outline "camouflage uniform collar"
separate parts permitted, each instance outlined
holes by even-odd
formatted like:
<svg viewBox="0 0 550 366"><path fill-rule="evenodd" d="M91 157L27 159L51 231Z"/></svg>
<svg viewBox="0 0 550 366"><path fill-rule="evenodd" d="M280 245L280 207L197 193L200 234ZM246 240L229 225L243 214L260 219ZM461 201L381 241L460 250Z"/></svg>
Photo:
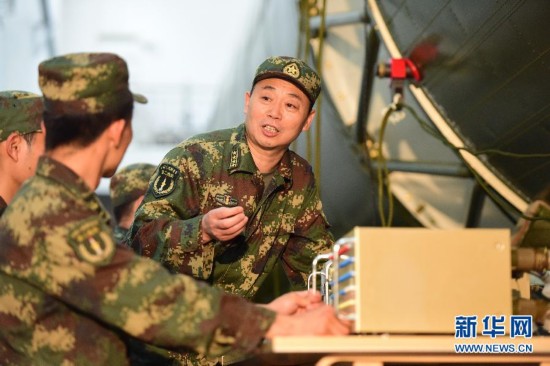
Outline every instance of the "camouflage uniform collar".
<svg viewBox="0 0 550 366"><path fill-rule="evenodd" d="M238 171L255 174L258 170L255 164L247 142L245 125L243 123L236 128L236 134L233 135L231 139L231 151L232 151L230 160L228 170L231 173ZM285 182L292 182L290 150L288 148L280 162L275 172L284 178Z"/></svg>
<svg viewBox="0 0 550 366"><path fill-rule="evenodd" d="M0 218L7 207L7 204L1 195L0 198Z"/></svg>
<svg viewBox="0 0 550 366"><path fill-rule="evenodd" d="M82 178L64 164L47 156L41 156L37 166L36 175L45 177L54 180L62 185L77 196L85 198L87 200L94 196L94 192L86 185Z"/></svg>
<svg viewBox="0 0 550 366"><path fill-rule="evenodd" d="M247 144L245 126L241 123L235 130L230 139L231 150L231 154L228 167L228 171L231 175L236 172L245 172L254 174L257 170L248 146Z"/></svg>
<svg viewBox="0 0 550 366"><path fill-rule="evenodd" d="M129 231L130 230L117 225L114 229L113 234L114 237L116 242L119 244L128 244L124 242L124 240L127 235Z"/></svg>
<svg viewBox="0 0 550 366"><path fill-rule="evenodd" d="M277 169L280 175L284 178L286 182L291 183L292 181L292 171L291 154L289 149L287 149L287 150L283 156L279 165Z"/></svg>
<svg viewBox="0 0 550 366"><path fill-rule="evenodd" d="M47 156L40 156L35 174L55 181L66 188L70 192L78 199L84 201L84 203L89 209L98 214L107 226L111 226L110 215L94 192L86 185L82 178L64 164Z"/></svg>

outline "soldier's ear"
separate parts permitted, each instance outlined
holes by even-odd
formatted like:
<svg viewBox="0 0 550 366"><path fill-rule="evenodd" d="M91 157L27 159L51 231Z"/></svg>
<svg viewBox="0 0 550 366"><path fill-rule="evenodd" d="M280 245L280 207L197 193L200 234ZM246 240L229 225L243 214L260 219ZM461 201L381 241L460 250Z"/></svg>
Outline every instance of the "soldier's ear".
<svg viewBox="0 0 550 366"><path fill-rule="evenodd" d="M249 101L250 103L251 92L247 92L246 91L245 96L244 111L245 115L246 115L248 111Z"/></svg>
<svg viewBox="0 0 550 366"><path fill-rule="evenodd" d="M316 109L312 109L309 113L303 125L302 130L303 131L308 131L314 118L316 113Z"/></svg>
<svg viewBox="0 0 550 366"><path fill-rule="evenodd" d="M26 143L23 138L19 133L15 132L12 132L8 137L5 142L6 144L5 146L7 155L15 162L19 161L19 156L21 152L22 147L21 145L22 143Z"/></svg>
<svg viewBox="0 0 550 366"><path fill-rule="evenodd" d="M112 142L114 147L117 148L119 147L121 143L124 130L126 126L126 122L125 119L120 119L111 123L111 124L108 128L108 135Z"/></svg>

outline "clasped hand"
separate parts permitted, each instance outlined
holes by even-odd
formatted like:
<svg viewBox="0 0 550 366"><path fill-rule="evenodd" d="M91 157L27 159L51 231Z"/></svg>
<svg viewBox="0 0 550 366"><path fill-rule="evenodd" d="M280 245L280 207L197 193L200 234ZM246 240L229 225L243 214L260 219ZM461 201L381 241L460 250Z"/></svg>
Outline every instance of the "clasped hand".
<svg viewBox="0 0 550 366"><path fill-rule="evenodd" d="M234 238L242 232L243 232L248 221L248 217L244 213L243 207L239 206L233 207L222 207L216 208L206 213L203 217L201 222L202 226L202 235L204 243L213 240L217 240L222 242L230 240Z"/></svg>

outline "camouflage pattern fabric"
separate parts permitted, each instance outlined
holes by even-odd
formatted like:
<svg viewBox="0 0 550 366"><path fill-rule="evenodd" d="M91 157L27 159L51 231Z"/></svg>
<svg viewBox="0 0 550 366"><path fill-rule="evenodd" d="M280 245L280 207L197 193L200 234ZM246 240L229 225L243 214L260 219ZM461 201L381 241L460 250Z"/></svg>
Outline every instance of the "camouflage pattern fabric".
<svg viewBox="0 0 550 366"><path fill-rule="evenodd" d="M144 195L149 185L149 180L153 175L156 167L152 164L140 163L135 163L127 166L117 171L114 176L110 179L110 197L113 208L126 204L130 203L139 197Z"/></svg>
<svg viewBox="0 0 550 366"><path fill-rule="evenodd" d="M2 216L4 212L7 207L7 204L4 199L0 196L0 217Z"/></svg>
<svg viewBox="0 0 550 366"><path fill-rule="evenodd" d="M116 226L113 231L113 237L116 243L118 243L125 244L124 240L128 232L128 229L126 229L120 226Z"/></svg>
<svg viewBox="0 0 550 366"><path fill-rule="evenodd" d="M158 168L143 202L136 212L136 217L128 238L137 252L160 261L172 272L189 274L196 278L206 280L227 292L251 299L280 258L293 290L305 289L312 261L317 254L330 251L333 242L317 191L311 166L291 150L286 152L273 177L270 186L264 187L263 177L256 167L246 141L244 124L234 128L200 135L183 142L167 154ZM241 205L249 219L245 232L229 242L216 242L202 243L201 219L205 213L217 207Z"/></svg>
<svg viewBox="0 0 550 366"><path fill-rule="evenodd" d="M44 97L45 109L53 115L65 115L94 114L116 110L117 107L132 100L141 103L147 103L147 99L142 95L129 92L129 76L126 62L116 54L106 53L74 53L48 59L39 64L39 85Z"/></svg>
<svg viewBox="0 0 550 366"><path fill-rule="evenodd" d="M43 107L43 100L41 96L29 92L21 91L2 91L0 94L0 142L6 140L11 133L16 132L20 134L24 134L41 131L41 126Z"/></svg>
<svg viewBox="0 0 550 366"><path fill-rule="evenodd" d="M0 220L0 351L2 365L127 365L128 361L123 333L143 341L165 348L186 347L211 356L217 356L234 349L246 352L254 351L274 318L274 313L200 283L186 276L172 275L156 262L136 255L130 248L115 245L109 225L109 217L98 198L75 173L62 164L48 157L41 157L36 173L17 194Z"/></svg>
<svg viewBox="0 0 550 366"><path fill-rule="evenodd" d="M266 59L257 69L253 81L254 86L258 81L269 78L280 78L292 83L305 93L309 100L312 107L321 91L321 81L317 73L308 65L303 61L296 58L284 56L275 56Z"/></svg>

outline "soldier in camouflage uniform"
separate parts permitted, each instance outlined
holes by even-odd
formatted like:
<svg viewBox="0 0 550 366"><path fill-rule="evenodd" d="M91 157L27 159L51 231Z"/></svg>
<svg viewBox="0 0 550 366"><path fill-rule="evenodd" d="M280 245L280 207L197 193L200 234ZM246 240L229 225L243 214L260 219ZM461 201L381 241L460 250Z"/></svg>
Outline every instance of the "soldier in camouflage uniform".
<svg viewBox="0 0 550 366"><path fill-rule="evenodd" d="M0 214L1 217L8 204L26 179L34 174L38 158L44 151L44 134L41 127L43 104L41 96L23 91L1 91L0 96Z"/></svg>
<svg viewBox="0 0 550 366"><path fill-rule="evenodd" d="M144 163L135 163L127 166L117 171L110 181L110 197L114 215L117 224L114 230L114 235L115 239L118 243L122 242L130 227L133 221L136 209L141 202L149 184L149 181L155 170L155 165Z"/></svg>
<svg viewBox="0 0 550 366"><path fill-rule="evenodd" d="M183 347L214 356L233 350L253 353L262 339L284 334L345 334L350 330L337 319L328 307L321 305L310 311L289 315L320 300L307 295L279 298L280 304L271 308L258 306L182 275L172 275L156 262L138 256L129 248L114 243L108 215L94 192L102 176L112 176L132 139L131 119L134 100L144 102L146 98L129 92L127 67L125 61L113 54L80 54L61 56L42 62L39 67L39 84L45 98L46 155L40 158L36 173L19 191L0 220L0 358L3 365L128 365L127 349L123 339L128 335L161 347L176 348Z"/></svg>
<svg viewBox="0 0 550 366"><path fill-rule="evenodd" d="M151 181L151 185L138 211L128 239L137 252L160 261L173 272L188 274L211 283L225 291L251 299L279 260L293 289L305 289L313 258L318 254L329 251L333 242L322 207L311 166L305 160L289 149L289 145L304 131L309 128L315 114L313 105L320 92L320 80L316 72L301 60L288 57L270 57L259 66L252 84L252 90L245 95L246 121L238 127L199 135L182 142L165 156Z"/></svg>

